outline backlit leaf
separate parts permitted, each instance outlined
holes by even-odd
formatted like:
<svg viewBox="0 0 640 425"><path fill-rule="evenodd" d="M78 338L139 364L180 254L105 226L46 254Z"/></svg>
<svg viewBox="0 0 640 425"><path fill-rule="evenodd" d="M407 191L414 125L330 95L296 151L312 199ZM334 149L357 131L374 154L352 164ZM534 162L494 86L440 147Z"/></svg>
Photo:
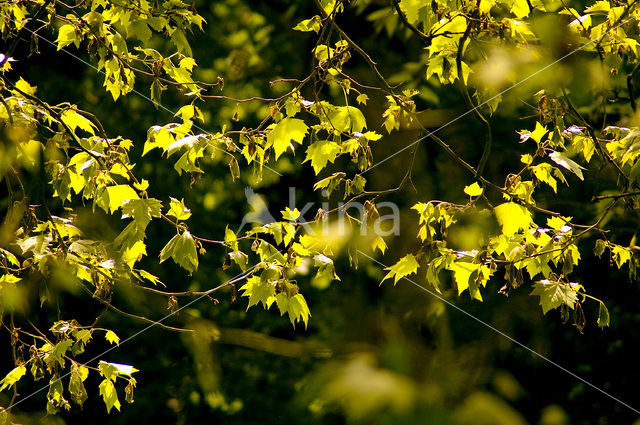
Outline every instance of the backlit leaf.
<svg viewBox="0 0 640 425"><path fill-rule="evenodd" d="M328 162L333 163L341 150L340 145L334 142L326 140L319 140L308 146L306 153L306 158L304 162L311 161L311 164L316 174L317 174L326 166Z"/></svg>
<svg viewBox="0 0 640 425"><path fill-rule="evenodd" d="M121 405L119 401L114 383L109 379L104 379L99 386L99 394L102 395L108 414L114 406L117 410L120 410Z"/></svg>
<svg viewBox="0 0 640 425"><path fill-rule="evenodd" d="M480 196L483 192L483 190L476 181L472 184L464 187L464 193L472 197Z"/></svg>
<svg viewBox="0 0 640 425"><path fill-rule="evenodd" d="M113 186L109 186L101 190L96 198L97 205L109 212L113 214L116 210L120 208L123 203L131 199L140 199L137 193L130 185L117 185Z"/></svg>
<svg viewBox="0 0 640 425"><path fill-rule="evenodd" d="M173 259L175 263L181 266L191 273L192 273L198 268L198 256L195 242L189 231L185 230L182 234L178 234L172 238L162 250L160 254L160 262L163 262L169 258Z"/></svg>
<svg viewBox="0 0 640 425"><path fill-rule="evenodd" d="M584 180L583 174L582 172L585 168L581 166L563 154L555 151L550 153L549 152L549 156L554 162L575 174L580 180Z"/></svg>
<svg viewBox="0 0 640 425"><path fill-rule="evenodd" d="M283 118L271 131L267 137L268 144L274 148L275 158L278 159L287 149L292 141L301 145L308 130L308 126L302 120L295 118Z"/></svg>
<svg viewBox="0 0 640 425"><path fill-rule="evenodd" d="M347 132L345 133L361 132L366 126L366 120L363 114L358 108L351 106L346 106L342 107L339 107L328 113L328 118L332 127L339 132Z"/></svg>
<svg viewBox="0 0 640 425"><path fill-rule="evenodd" d="M385 268L385 270L390 270L388 274L384 277L382 281L383 281L392 277L394 278L394 285L402 278L409 275L415 274L419 266L415 256L412 254L408 254L398 261L395 265Z"/></svg>
<svg viewBox="0 0 640 425"><path fill-rule="evenodd" d="M261 279L259 276L252 276L239 290L243 292L242 296L250 297L247 309L261 302L267 310L275 300L276 291L274 284L266 280Z"/></svg>
<svg viewBox="0 0 640 425"><path fill-rule="evenodd" d="M67 109L61 114L61 118L64 123L74 132L77 127L92 135L96 134L95 133L95 125L89 120L74 110L72 109Z"/></svg>
<svg viewBox="0 0 640 425"><path fill-rule="evenodd" d="M113 331L109 330L108 330L105 335L105 339L112 344L118 345L120 340L120 339Z"/></svg>
<svg viewBox="0 0 640 425"><path fill-rule="evenodd" d="M534 289L530 294L540 296L540 305L542 306L543 314L546 314L549 310L557 308L562 305L566 305L570 308L573 309L578 298L577 293L569 285L559 281L553 281L545 279L534 284Z"/></svg>
<svg viewBox="0 0 640 425"><path fill-rule="evenodd" d="M0 382L0 391L2 391L6 388L10 387L16 383L25 375L26 371L26 367L23 365L19 365L9 372Z"/></svg>
<svg viewBox="0 0 640 425"><path fill-rule="evenodd" d="M190 209L185 206L183 199L179 200L172 197L170 197L170 207L167 213L168 216L172 216L179 220L186 220L191 217L191 213Z"/></svg>
<svg viewBox="0 0 640 425"><path fill-rule="evenodd" d="M469 293L472 298L482 301L482 298L475 282L475 278L477 277L477 272L481 266L480 264L459 261L451 263L447 268L453 272L458 291L459 296L464 290L469 289Z"/></svg>
<svg viewBox="0 0 640 425"><path fill-rule="evenodd" d="M524 206L511 202L507 202L494 208L495 215L499 223L502 227L502 231L506 236L511 236L520 230L527 230L532 222L531 212Z"/></svg>
<svg viewBox="0 0 640 425"><path fill-rule="evenodd" d="M305 329L307 327L309 318L311 315L310 311L304 298L301 294L296 294L293 296L288 296L286 293L282 292L275 296L278 308L280 311L281 315L288 314L290 320L293 325L299 321L303 321L305 325Z"/></svg>
<svg viewBox="0 0 640 425"><path fill-rule="evenodd" d="M387 246L384 240L381 236L376 236L371 244L371 246L374 251L377 249L383 254L384 254L387 248Z"/></svg>

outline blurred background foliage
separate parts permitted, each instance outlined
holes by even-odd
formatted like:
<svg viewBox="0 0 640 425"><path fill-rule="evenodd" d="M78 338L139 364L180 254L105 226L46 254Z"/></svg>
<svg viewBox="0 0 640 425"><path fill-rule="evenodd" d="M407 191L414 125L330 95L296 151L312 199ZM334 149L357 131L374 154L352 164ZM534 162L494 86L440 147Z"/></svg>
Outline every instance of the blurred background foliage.
<svg viewBox="0 0 640 425"><path fill-rule="evenodd" d="M26 414L24 421L40 420L47 423L301 424L541 424L632 424L634 413L571 376L407 282L378 285L385 272L361 256L356 270L344 254L335 263L341 280L327 287L300 280L313 315L307 329L292 326L274 310L246 309L246 299L236 299L231 287L180 312L176 320L196 330L195 334L184 336L153 327L107 355L112 361L133 364L140 370L134 404L107 415L99 397L90 397L84 407L43 419L43 413ZM637 307L640 291L636 282L630 283L626 273L609 268L606 260L584 257L578 271L594 295L606 300L611 314L611 327L602 331L591 321L580 334L570 323L563 324L556 310L543 317L537 301L525 287L512 292L508 298L498 293L500 278L491 281L482 304L446 291L445 296L468 312L630 404L639 406L637 365L640 313ZM195 77L206 82L224 78L224 95L237 98L280 96L289 86L268 83L279 78L304 78L310 71L314 34L294 32L291 27L316 13L310 1L199 0L195 6L208 24L189 38L198 66ZM273 214L289 205L289 187L295 187L295 205L338 203L311 189L316 180L310 167L300 166L303 156L284 157L274 166L284 177L265 171L261 183L243 171L241 184L233 183L226 164L211 160L200 182L192 186L189 176L178 176L170 163L154 151L137 165L138 175L154 182L158 199L181 193L193 213L190 228L202 236L223 234L227 223L237 227L248 208L244 189L251 185ZM39 54L13 65L29 81L38 81L38 95L50 103L70 101L100 117L107 131L134 140L134 157L141 153L148 127L171 120L171 114L132 94L114 103L95 71L41 42ZM418 40L402 28L388 1L360 0L349 6L337 21L373 58L390 82L419 90L418 110L442 110L442 117L465 108L456 87L440 85L435 77L425 81L426 54ZM515 131L530 127L536 116L534 92L544 89L554 93L561 84L588 115L608 83L624 86L624 79L601 78L626 64L610 62L605 70L594 55L577 54L505 94L494 121L494 152L488 164L487 178L495 181L506 174L505 164L517 164L524 150ZM465 202L461 188L474 179L428 140L419 147L411 185L385 199L401 206L400 237L388 238L389 249L382 261L388 264L418 244L414 236L418 217L408 207L426 198ZM488 61L474 64L474 76L492 90L501 90L572 49L572 41L552 19L534 21L535 33L545 35L538 50L516 56L508 45L487 47ZM203 260L193 277L180 268L157 264L155 257L173 230L152 222L143 267L167 281L191 290L208 288L233 276L214 261ZM199 104L205 115L205 131L256 125L269 113L267 103L212 100ZM479 125L469 115L439 132L462 157L476 163L483 151ZM582 202L594 194L564 188L559 196L550 191L538 203L587 222L595 213ZM408 150L369 172L370 189L385 189L398 183L409 156ZM88 209L79 216L81 229L97 238L114 238L121 224L113 217ZM150 317L167 313L166 298L140 298L135 291L119 291L118 302ZM58 296L61 307L77 312L77 319L94 317L99 305L67 290L61 277ZM373 152L377 161L422 136L416 130L388 134ZM374 90L364 111L372 129L380 129L386 100ZM637 212L620 209L613 219L629 225L618 225L619 236L630 238L637 230ZM146 326L109 312L103 319L106 327L127 330L128 337ZM348 63L350 73L366 84L377 85L365 63L356 56ZM474 232L472 220L450 233L451 243L463 245ZM177 111L188 99L170 90L163 95L163 105ZM22 412L41 412L43 392L20 405ZM31 314L45 323L55 320L55 314L38 309L34 299ZM598 177L589 177L583 188L598 187ZM166 40L156 39L158 51L171 49ZM224 252L211 248L211 258L223 258ZM109 347L93 345L90 356ZM439 126L440 114L427 127ZM561 6L549 1L548 11ZM22 387L23 394L37 386Z"/></svg>

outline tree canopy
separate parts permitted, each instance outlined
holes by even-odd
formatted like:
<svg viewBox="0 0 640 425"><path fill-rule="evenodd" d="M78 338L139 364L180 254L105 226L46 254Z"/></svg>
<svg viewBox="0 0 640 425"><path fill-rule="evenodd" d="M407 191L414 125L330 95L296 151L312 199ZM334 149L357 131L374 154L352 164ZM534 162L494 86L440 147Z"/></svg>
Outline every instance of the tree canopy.
<svg viewBox="0 0 640 425"><path fill-rule="evenodd" d="M640 194L640 116L637 109L640 33L638 0L589 2L560 0L315 0L311 1L195 0L21 0L0 2L0 180L0 316L5 360L0 383L1 423L123 422L154 420L199 423L212 418L231 423L368 423L507 424L631 423L640 414L634 398L632 345L639 332L636 312Z"/></svg>

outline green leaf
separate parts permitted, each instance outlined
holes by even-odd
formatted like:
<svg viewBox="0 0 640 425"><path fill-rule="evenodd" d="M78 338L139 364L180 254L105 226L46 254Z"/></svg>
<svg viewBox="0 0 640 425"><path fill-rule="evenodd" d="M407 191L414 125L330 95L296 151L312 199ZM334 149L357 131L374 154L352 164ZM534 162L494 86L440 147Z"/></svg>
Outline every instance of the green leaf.
<svg viewBox="0 0 640 425"><path fill-rule="evenodd" d="M537 179L545 183L550 186L555 193L557 193L557 180L553 177L552 172L557 169L549 164L543 163L535 166L531 168L531 170Z"/></svg>
<svg viewBox="0 0 640 425"><path fill-rule="evenodd" d="M419 9L425 6L427 4L422 1L418 0L400 0L399 5L401 10L404 14L407 20L410 24L414 24L418 23L419 17Z"/></svg>
<svg viewBox="0 0 640 425"><path fill-rule="evenodd" d="M25 374L27 369L24 365L19 365L9 372L0 382L0 391L2 391L6 388L9 388L19 381Z"/></svg>
<svg viewBox="0 0 640 425"><path fill-rule="evenodd" d="M369 98L366 94L362 93L357 96L356 100L359 104L366 105Z"/></svg>
<svg viewBox="0 0 640 425"><path fill-rule="evenodd" d="M242 251L236 250L234 251L233 251L228 254L231 260L235 262L241 269L243 271L245 271L248 265L248 258L247 254L243 253Z"/></svg>
<svg viewBox="0 0 640 425"><path fill-rule="evenodd" d="M528 133L528 137L524 138L530 138L539 143L544 136L547 132L547 131L546 127L542 125L538 122L536 122L536 125L534 131L530 133Z"/></svg>
<svg viewBox="0 0 640 425"><path fill-rule="evenodd" d="M458 291L458 295L461 295L464 290L469 289L469 293L472 298L482 301L482 298L479 289L475 283L477 273L481 266L480 264L458 261L450 264L447 268L454 272L454 277Z"/></svg>
<svg viewBox="0 0 640 425"><path fill-rule="evenodd" d="M137 38L141 42L145 43L151 39L152 33L146 21L147 20L138 20L131 23L126 29L129 36L133 36Z"/></svg>
<svg viewBox="0 0 640 425"><path fill-rule="evenodd" d="M243 292L242 296L250 297L247 309L261 302L264 306L266 310L269 308L275 299L276 292L274 284L265 279L265 280L258 276L252 276L239 290Z"/></svg>
<svg viewBox="0 0 640 425"><path fill-rule="evenodd" d="M172 216L179 220L186 220L191 217L192 213L185 205L183 199L178 200L170 196L170 207L167 213L168 216Z"/></svg>
<svg viewBox="0 0 640 425"><path fill-rule="evenodd" d="M519 230L527 230L532 222L531 213L527 208L518 204L512 202L508 202L495 207L494 211L497 219L502 228L503 234L510 236L514 235Z"/></svg>
<svg viewBox="0 0 640 425"><path fill-rule="evenodd" d="M74 132L77 127L94 136L96 127L92 122L80 114L76 111L72 109L67 109L61 114L61 118L64 123Z"/></svg>
<svg viewBox="0 0 640 425"><path fill-rule="evenodd" d="M387 248L387 247L386 243L382 237L378 236L376 236L373 241L371 245L373 251L374 249L374 252L377 248L382 254L384 254Z"/></svg>
<svg viewBox="0 0 640 425"><path fill-rule="evenodd" d="M100 361L98 367L101 375L110 380L115 382L118 376L123 376L130 377L134 373L139 370L130 365L123 364L117 363L111 363L103 361Z"/></svg>
<svg viewBox="0 0 640 425"><path fill-rule="evenodd" d="M419 266L415 256L412 254L408 254L398 261L395 265L385 268L385 270L390 270L388 274L384 277L381 283L385 280L394 277L394 285L402 278L411 274L415 274Z"/></svg>
<svg viewBox="0 0 640 425"><path fill-rule="evenodd" d="M91 340L92 336L92 330L88 329L80 329L73 332L73 336L76 338L76 342L72 345L72 355L77 355L83 353L85 349L86 344Z"/></svg>
<svg viewBox="0 0 640 425"><path fill-rule="evenodd" d="M605 14L610 11L611 7L610 3L608 1L604 0L598 0L595 4L585 9L585 13L596 13L600 12Z"/></svg>
<svg viewBox="0 0 640 425"><path fill-rule="evenodd" d="M58 50L63 48L72 43L75 43L76 47L79 47L80 41L76 32L76 27L70 24L65 24L60 27L58 31L58 36L55 41L58 45Z"/></svg>
<svg viewBox="0 0 640 425"><path fill-rule="evenodd" d="M115 367L110 363L101 360L99 363L98 368L101 375L107 379L114 381L117 379L117 371Z"/></svg>
<svg viewBox="0 0 640 425"><path fill-rule="evenodd" d="M464 187L464 193L472 197L480 196L483 192L483 187L482 189L476 181L472 184Z"/></svg>
<svg viewBox="0 0 640 425"><path fill-rule="evenodd" d="M225 245L229 247L233 250L237 250L238 248L237 235L228 226L225 228L225 232L224 241Z"/></svg>
<svg viewBox="0 0 640 425"><path fill-rule="evenodd" d="M298 23L293 29L304 32L308 32L313 31L318 33L321 27L321 21L320 16L316 15L309 19L306 19Z"/></svg>
<svg viewBox="0 0 640 425"><path fill-rule="evenodd" d="M204 147L200 146L201 147L195 147L186 151L178 160L174 165L174 169L181 175L183 171L189 173L205 173L197 164L199 159L204 156Z"/></svg>
<svg viewBox="0 0 640 425"><path fill-rule="evenodd" d="M153 105L157 108L161 101L163 91L166 90L166 86L164 85L156 78L152 83L150 89L151 98L153 102ZM148 147L147 142L145 145L143 155L153 147Z"/></svg>
<svg viewBox="0 0 640 425"><path fill-rule="evenodd" d="M291 322L295 327L295 323L301 320L305 323L305 330L307 327L309 318L311 315L305 299L301 294L296 294L293 296L289 296L284 292L280 292L275 298L281 315L288 314Z"/></svg>
<svg viewBox="0 0 640 425"><path fill-rule="evenodd" d="M59 367L64 367L65 363L65 359L64 357L67 351L69 351L73 344L73 341L70 339L64 339L56 344L50 352L46 358L46 362L49 367L53 366L56 362L61 366Z"/></svg>
<svg viewBox="0 0 640 425"><path fill-rule="evenodd" d="M105 335L105 338L108 342L112 344L119 345L120 338L112 331L110 330L108 330Z"/></svg>
<svg viewBox="0 0 640 425"><path fill-rule="evenodd" d="M514 0L511 7L511 12L519 19L523 18L529 15L530 11L530 9L527 0Z"/></svg>
<svg viewBox="0 0 640 425"><path fill-rule="evenodd" d="M604 252L607 245L606 241L601 239L597 239L594 245L594 253L597 257L601 257Z"/></svg>
<svg viewBox="0 0 640 425"><path fill-rule="evenodd" d="M31 95L35 95L37 88L36 86L32 86L25 80L21 77L20 77L18 81L15 84L16 88L23 92L24 92Z"/></svg>
<svg viewBox="0 0 640 425"><path fill-rule="evenodd" d="M130 378L126 387L125 388L125 400L129 403L133 403L134 401L133 394L133 390L136 386L137 381L133 378Z"/></svg>
<svg viewBox="0 0 640 425"><path fill-rule="evenodd" d="M340 154L341 148L336 142L325 140L320 140L311 144L307 149L305 162L310 161L316 175L326 166L328 162L333 163L338 155Z"/></svg>
<svg viewBox="0 0 640 425"><path fill-rule="evenodd" d="M72 369L68 388L71 395L71 400L81 406L88 397L86 390L83 383L87 378L89 373L89 369L84 366L73 365Z"/></svg>
<svg viewBox="0 0 640 425"><path fill-rule="evenodd" d="M521 155L521 162L527 165L528 165L532 164L533 160L533 159L532 155L528 154L525 154Z"/></svg>
<svg viewBox="0 0 640 425"><path fill-rule="evenodd" d="M70 409L70 405L67 400L63 396L64 389L63 387L62 380L52 376L49 383L49 390L47 394L47 414L55 414L62 408L68 410Z"/></svg>
<svg viewBox="0 0 640 425"><path fill-rule="evenodd" d="M4 284L9 284L9 285L17 283L21 281L22 280L18 277L12 274L6 274L1 275L0 277L0 287Z"/></svg>
<svg viewBox="0 0 640 425"><path fill-rule="evenodd" d="M479 10L481 14L485 15L489 13L492 7L496 4L497 0L480 0L479 6Z"/></svg>
<svg viewBox="0 0 640 425"><path fill-rule="evenodd" d="M569 285L559 281L553 281L545 279L534 284L534 289L530 294L540 296L540 305L542 306L543 314L546 314L549 310L557 308L562 305L566 305L572 309L573 309L578 298L577 294Z"/></svg>
<svg viewBox="0 0 640 425"><path fill-rule="evenodd" d="M183 53L187 56L192 57L193 55L191 48L186 38L184 31L178 27L173 33L171 37L171 41L176 47L179 52Z"/></svg>
<svg viewBox="0 0 640 425"><path fill-rule="evenodd" d="M547 226L548 226L553 229L558 230L562 229L562 228L570 223L573 218L573 217L554 216L554 217L547 218Z"/></svg>
<svg viewBox="0 0 640 425"><path fill-rule="evenodd" d="M184 114L182 119L190 119L194 116L204 122L204 117L202 113L198 107L194 105L186 105L179 110L177 114L182 110L186 108L190 108L193 112L188 118ZM196 60L190 57L185 57L180 60L179 64L180 68L183 68L192 71L194 66L198 65L197 64Z"/></svg>
<svg viewBox="0 0 640 425"><path fill-rule="evenodd" d="M287 149L292 141L301 145L309 128L302 120L295 118L283 118L271 131L267 137L268 146L273 146L275 153L275 158L278 159Z"/></svg>
<svg viewBox="0 0 640 425"><path fill-rule="evenodd" d="M429 262L427 269L426 276L427 280L433 287L438 293L441 293L440 287L440 283L439 274L442 269L448 266L449 263L453 261L455 254L452 258L449 256L441 256L436 258Z"/></svg>
<svg viewBox="0 0 640 425"><path fill-rule="evenodd" d="M295 210L291 210L288 206L284 208L286 209L281 211L283 218L284 219L290 221L296 221L300 216L300 211L296 208L293 209Z"/></svg>
<svg viewBox="0 0 640 425"><path fill-rule="evenodd" d="M104 379L99 386L99 393L102 397L107 409L107 414L114 407L119 411L121 406L117 394L114 383L109 379Z"/></svg>
<svg viewBox="0 0 640 425"><path fill-rule="evenodd" d="M233 182L234 181L239 178L240 178L240 171L239 164L235 157L232 157L229 163L229 167L232 178Z"/></svg>
<svg viewBox="0 0 640 425"><path fill-rule="evenodd" d="M122 219L132 217L138 226L142 227L144 230L153 217L161 217L162 202L160 200L152 198L146 199L130 199L122 203Z"/></svg>
<svg viewBox="0 0 640 425"><path fill-rule="evenodd" d="M366 179L360 175L355 175L353 180L349 179L345 181L345 198L351 194L357 195L364 191L364 187L366 183Z"/></svg>
<svg viewBox="0 0 640 425"><path fill-rule="evenodd" d="M314 277L311 282L312 286L320 290L328 288L332 280L340 280L335 271L335 266L332 259L322 254L318 254L313 257L314 261L314 266L318 267L317 273Z"/></svg>
<svg viewBox="0 0 640 425"><path fill-rule="evenodd" d="M549 156L554 162L575 174L580 180L584 180L583 174L582 172L585 168L581 166L563 154L555 151L550 153L549 152Z"/></svg>
<svg viewBox="0 0 640 425"><path fill-rule="evenodd" d="M351 106L342 106L344 107L339 107L327 114L331 124L336 131L349 133L360 132L366 127L366 120L363 114L358 108Z"/></svg>
<svg viewBox="0 0 640 425"><path fill-rule="evenodd" d="M160 264L169 258L172 258L176 264L180 265L190 273L192 273L198 268L198 259L196 245L189 231L185 230L182 234L178 234L172 238L162 250L160 254Z"/></svg>
<svg viewBox="0 0 640 425"><path fill-rule="evenodd" d="M597 325L601 328L606 327L604 326L609 326L610 322L610 318L608 310L604 303L600 302L599 309L599 313L597 321Z"/></svg>
<svg viewBox="0 0 640 425"><path fill-rule="evenodd" d="M188 149L192 149L195 147L197 147L201 140L206 140L200 135L189 135L191 136L186 136L179 139L172 143L166 147L165 152L167 154L167 158L171 157L171 156L182 148L186 147Z"/></svg>
<svg viewBox="0 0 640 425"><path fill-rule="evenodd" d="M336 172L330 176L321 180L314 185L314 190L322 189L326 189L330 195L334 189L335 190L344 179L346 175L344 172Z"/></svg>
<svg viewBox="0 0 640 425"><path fill-rule="evenodd" d="M620 268L627 262L631 259L631 249L627 248L617 245L612 244L610 248L615 262L618 268Z"/></svg>
<svg viewBox="0 0 640 425"><path fill-rule="evenodd" d="M142 155L143 156L150 151L155 148L161 148L164 152L170 145L174 143L175 139L174 138L167 128L159 126L153 126L148 130L147 135L147 140L145 143Z"/></svg>
<svg viewBox="0 0 640 425"><path fill-rule="evenodd" d="M120 208L123 203L131 199L140 199L137 193L130 185L117 185L113 186L109 186L101 190L96 198L96 204L105 210L113 214L116 210Z"/></svg>

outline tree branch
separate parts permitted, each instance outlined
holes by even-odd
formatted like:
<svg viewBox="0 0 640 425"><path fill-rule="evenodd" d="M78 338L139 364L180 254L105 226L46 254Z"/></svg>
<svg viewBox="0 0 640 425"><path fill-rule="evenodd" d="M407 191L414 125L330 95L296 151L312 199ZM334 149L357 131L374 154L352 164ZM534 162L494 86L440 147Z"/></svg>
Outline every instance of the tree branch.
<svg viewBox="0 0 640 425"><path fill-rule="evenodd" d="M400 7L399 0L391 0L394 7L397 13L404 25L421 39L425 44L427 46L431 45L433 37L426 34L410 23L409 22Z"/></svg>
<svg viewBox="0 0 640 425"><path fill-rule="evenodd" d="M462 65L462 57L465 43L469 36L472 29L472 24L468 22L467 27L463 35L459 40L458 49L456 57L456 63L458 76L458 80L461 91L466 104L473 112L476 118L485 128L485 143L482 155L477 167L476 173L476 177L480 176L483 173L485 165L490 155L492 146L492 131L490 123L488 121L480 112L477 105L475 105L469 93L468 88L464 80Z"/></svg>
<svg viewBox="0 0 640 425"><path fill-rule="evenodd" d="M323 18L324 19L328 20L340 35L368 64L378 79L384 86L391 95L395 96L393 89L379 71L377 65L367 53L359 46L338 26L333 18L328 15L318 0L313 0L320 12Z"/></svg>

